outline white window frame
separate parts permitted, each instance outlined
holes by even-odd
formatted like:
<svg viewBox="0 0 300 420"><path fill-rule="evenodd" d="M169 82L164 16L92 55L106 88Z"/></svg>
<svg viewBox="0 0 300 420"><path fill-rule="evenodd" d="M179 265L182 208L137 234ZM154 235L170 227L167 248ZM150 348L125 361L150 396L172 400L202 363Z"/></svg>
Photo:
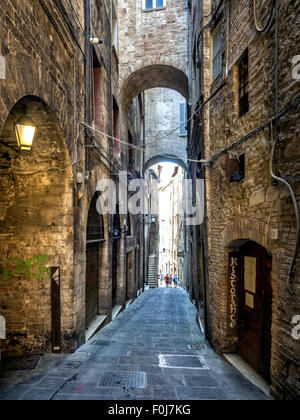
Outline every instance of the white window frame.
<svg viewBox="0 0 300 420"><path fill-rule="evenodd" d="M113 9L112 16L112 35L111 33L112 39L112 45L115 49L117 54L118 54L119 46L119 36L118 21L118 17L114 10Z"/></svg>
<svg viewBox="0 0 300 420"><path fill-rule="evenodd" d="M211 45L211 58L212 56L211 63L211 75L212 83L219 77L222 72L222 26L223 25L219 24L212 34ZM220 37L220 46L216 54L214 52L215 48L215 41L219 35ZM219 63L218 73L214 75L214 68L215 62L217 59L219 55L220 65Z"/></svg>
<svg viewBox="0 0 300 420"><path fill-rule="evenodd" d="M159 9L166 8L166 4L167 0L163 0L163 5L161 6L157 6L157 1L159 0L152 0L153 2L153 7L151 8L146 8L146 0L142 0L142 6L144 11L155 10Z"/></svg>

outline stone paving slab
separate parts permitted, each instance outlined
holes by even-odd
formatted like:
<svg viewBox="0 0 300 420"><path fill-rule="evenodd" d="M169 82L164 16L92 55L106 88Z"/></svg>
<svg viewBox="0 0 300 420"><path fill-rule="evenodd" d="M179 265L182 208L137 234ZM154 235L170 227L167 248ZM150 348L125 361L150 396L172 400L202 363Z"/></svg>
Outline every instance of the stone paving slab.
<svg viewBox="0 0 300 420"><path fill-rule="evenodd" d="M242 376L231 366L213 352L202 336L196 320L197 312L188 295L183 289L161 289L150 289L143 294L114 320L75 353L71 355L61 355L57 358L50 355L44 357L44 361L34 372L5 374L0 373L1 398L9 400L144 400L156 400L160 401L175 400L263 400L270 399ZM146 379L139 387L129 386L122 380L115 382L113 387L104 385L111 383L103 379L104 374L115 375L121 378L140 376ZM169 359L177 362L171 367L159 366L162 354L173 356ZM196 355L205 363L205 369L195 369L193 365ZM199 349L189 348L192 344L197 345Z"/></svg>

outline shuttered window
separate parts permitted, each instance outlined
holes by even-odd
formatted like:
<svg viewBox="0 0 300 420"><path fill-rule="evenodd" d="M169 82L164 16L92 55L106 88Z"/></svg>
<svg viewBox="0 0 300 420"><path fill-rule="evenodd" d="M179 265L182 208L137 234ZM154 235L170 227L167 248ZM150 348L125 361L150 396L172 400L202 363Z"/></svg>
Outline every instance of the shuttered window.
<svg viewBox="0 0 300 420"><path fill-rule="evenodd" d="M220 74L221 74L222 68L222 36L221 27L219 27L213 36L212 55L212 81L215 81Z"/></svg>
<svg viewBox="0 0 300 420"><path fill-rule="evenodd" d="M143 0L143 6L144 10L149 10L161 8L166 7L166 0Z"/></svg>
<svg viewBox="0 0 300 420"><path fill-rule="evenodd" d="M180 136L187 136L187 127L186 129L187 121L187 106L186 102L180 104L180 133L179 131Z"/></svg>

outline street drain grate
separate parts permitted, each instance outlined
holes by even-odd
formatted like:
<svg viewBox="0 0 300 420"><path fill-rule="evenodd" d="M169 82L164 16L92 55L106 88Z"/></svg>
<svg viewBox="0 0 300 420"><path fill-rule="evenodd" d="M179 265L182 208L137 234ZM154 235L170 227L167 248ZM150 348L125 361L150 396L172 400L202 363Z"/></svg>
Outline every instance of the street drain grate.
<svg viewBox="0 0 300 420"><path fill-rule="evenodd" d="M99 340L95 340L90 344L100 347L107 347L112 344L116 342L112 341L105 341Z"/></svg>
<svg viewBox="0 0 300 420"><path fill-rule="evenodd" d="M206 348L206 346L202 344L188 344L186 345L188 350L202 350Z"/></svg>
<svg viewBox="0 0 300 420"><path fill-rule="evenodd" d="M146 388L146 373L142 372L108 372L103 375L99 384L99 387L116 387L137 388Z"/></svg>
<svg viewBox="0 0 300 420"><path fill-rule="evenodd" d="M83 361L68 361L68 362L60 364L59 368L60 367L64 367L68 368L75 369L79 368L83 363Z"/></svg>
<svg viewBox="0 0 300 420"><path fill-rule="evenodd" d="M159 366L162 368L184 369L203 370L211 370L206 364L204 360L201 356L178 355L169 355L159 354Z"/></svg>
<svg viewBox="0 0 300 420"><path fill-rule="evenodd" d="M1 366L1 370L6 372L11 371L13 371L34 370L36 367L39 361L41 356L39 355L28 355L30 356L25 356L13 358L3 358L2 361Z"/></svg>

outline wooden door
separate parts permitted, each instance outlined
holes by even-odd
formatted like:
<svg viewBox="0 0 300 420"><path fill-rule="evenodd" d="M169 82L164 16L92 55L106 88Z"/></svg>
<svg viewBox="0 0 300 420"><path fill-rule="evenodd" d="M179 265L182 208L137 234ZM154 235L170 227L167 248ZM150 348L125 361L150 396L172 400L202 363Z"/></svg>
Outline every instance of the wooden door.
<svg viewBox="0 0 300 420"><path fill-rule="evenodd" d="M92 245L88 244L86 251L86 327L88 327L93 319L98 315L98 295L99 291L98 284L98 268L99 248L99 244Z"/></svg>
<svg viewBox="0 0 300 420"><path fill-rule="evenodd" d="M271 275L272 261L266 250L257 244L251 242L242 247L241 252L241 278L239 296L239 353L255 370L267 380L270 380L271 339L271 315L272 298Z"/></svg>
<svg viewBox="0 0 300 420"><path fill-rule="evenodd" d="M118 275L118 265L119 245L119 240L117 239L113 239L112 261L112 304L114 307L117 303L117 295Z"/></svg>
<svg viewBox="0 0 300 420"><path fill-rule="evenodd" d="M51 270L51 303L52 325L52 349L53 353L61 353L61 313L60 280L60 267L52 267Z"/></svg>

